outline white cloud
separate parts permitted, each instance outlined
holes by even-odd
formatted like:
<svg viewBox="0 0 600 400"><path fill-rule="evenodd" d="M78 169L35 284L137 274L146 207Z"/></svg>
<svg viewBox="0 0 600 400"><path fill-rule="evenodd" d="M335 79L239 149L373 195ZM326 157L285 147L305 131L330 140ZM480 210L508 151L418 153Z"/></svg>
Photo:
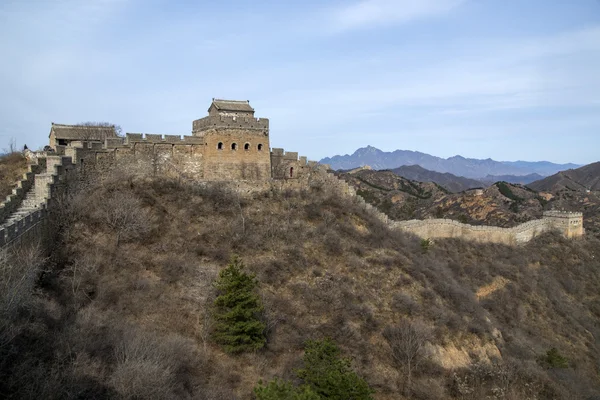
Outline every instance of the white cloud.
<svg viewBox="0 0 600 400"><path fill-rule="evenodd" d="M401 23L445 13L460 5L465 0L363 0L349 6L336 10L332 16L334 29L341 31L354 29L383 24Z"/></svg>

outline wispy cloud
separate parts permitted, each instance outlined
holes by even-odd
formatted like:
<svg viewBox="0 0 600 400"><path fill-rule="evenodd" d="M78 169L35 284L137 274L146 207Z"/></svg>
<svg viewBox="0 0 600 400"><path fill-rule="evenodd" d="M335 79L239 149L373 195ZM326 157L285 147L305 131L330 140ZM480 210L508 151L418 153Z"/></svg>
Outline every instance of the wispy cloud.
<svg viewBox="0 0 600 400"><path fill-rule="evenodd" d="M586 29L565 32L539 37L523 38L497 45L492 42L466 40L461 42L461 54L451 53L438 57L434 63L425 64L414 55L412 60L395 57L403 51L385 51L378 55L382 63L374 64L365 59L340 59L336 65L314 65L304 64L298 67L305 71L323 71L327 69L345 74L360 75L355 71L370 71L355 82L340 85L340 79L326 74L319 88L298 88L282 95L287 99L278 102L283 104L304 103L309 97L311 106L328 109L331 114L338 110L342 115L351 109L354 116L371 113L383 109L398 109L406 107L421 107L434 109L436 114L470 114L506 110L523 110L541 107L574 107L597 106L600 102L600 83L595 75L600 65L600 27L591 27ZM277 74L271 71L270 76L277 80Z"/></svg>
<svg viewBox="0 0 600 400"><path fill-rule="evenodd" d="M404 23L410 21L445 13L460 5L464 0L364 0L334 11L332 16L333 28L338 31L344 31L354 29L370 27L376 25L387 25L397 23Z"/></svg>

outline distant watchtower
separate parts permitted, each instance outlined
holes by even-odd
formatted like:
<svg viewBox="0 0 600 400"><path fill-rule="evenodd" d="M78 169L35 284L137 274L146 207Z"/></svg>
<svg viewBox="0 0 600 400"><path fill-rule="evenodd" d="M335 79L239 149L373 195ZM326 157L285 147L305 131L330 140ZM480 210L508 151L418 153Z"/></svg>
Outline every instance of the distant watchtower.
<svg viewBox="0 0 600 400"><path fill-rule="evenodd" d="M204 138L204 179L211 180L267 180L271 178L271 168L269 134L269 120L265 118L258 119L254 117L254 110L247 101L213 99L208 111L209 116L193 121L192 135Z"/></svg>
<svg viewBox="0 0 600 400"><path fill-rule="evenodd" d="M584 235L583 220L583 214L580 212L552 211L545 211L543 214L543 218L549 221L553 227L561 232L567 238L579 237Z"/></svg>

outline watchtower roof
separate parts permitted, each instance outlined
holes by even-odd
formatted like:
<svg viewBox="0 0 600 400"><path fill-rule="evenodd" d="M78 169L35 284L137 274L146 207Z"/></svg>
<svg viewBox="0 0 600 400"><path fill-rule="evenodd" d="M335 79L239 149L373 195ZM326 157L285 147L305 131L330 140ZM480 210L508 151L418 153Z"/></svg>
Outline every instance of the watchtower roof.
<svg viewBox="0 0 600 400"><path fill-rule="evenodd" d="M65 125L52 123L50 135L54 132L56 139L63 139L76 140L80 139L93 140L102 140L113 137L117 137L115 126L109 125L104 126L84 125Z"/></svg>
<svg viewBox="0 0 600 400"><path fill-rule="evenodd" d="M249 105L249 100L245 100L241 101L240 100L236 100L214 99L214 97L209 110L214 106L218 111L231 112L252 112L256 111Z"/></svg>

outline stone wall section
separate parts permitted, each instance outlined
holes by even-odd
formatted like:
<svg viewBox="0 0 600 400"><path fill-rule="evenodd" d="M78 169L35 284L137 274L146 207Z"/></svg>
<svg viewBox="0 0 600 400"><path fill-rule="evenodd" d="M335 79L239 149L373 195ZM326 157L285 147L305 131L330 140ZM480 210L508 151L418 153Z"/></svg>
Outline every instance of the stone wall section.
<svg viewBox="0 0 600 400"><path fill-rule="evenodd" d="M265 181L271 179L271 169L269 149L269 137L263 130L252 130L241 128L221 128L217 127L202 131L202 137L204 141L204 168L203 179L208 181L225 180L242 180Z"/></svg>
<svg viewBox="0 0 600 400"><path fill-rule="evenodd" d="M544 215L542 219L529 221L511 228L505 228L490 226L476 226L465 224L449 219L434 219L402 221L394 221L390 223L391 227L397 229L410 233L424 239L457 238L479 242L484 242L499 243L508 245L512 245L525 243L545 232L553 230L558 230L566 237L578 237L583 235L583 230L578 234L567 234L561 227L556 224L555 218Z"/></svg>
<svg viewBox="0 0 600 400"><path fill-rule="evenodd" d="M44 241L52 234L48 232L46 221L49 208L53 205L65 186L64 184L71 174L76 172L75 166L70 157L60 156L47 156L46 161L46 167L41 173L33 174L33 183L27 192L27 200L8 217L0 227L0 249L22 242Z"/></svg>
<svg viewBox="0 0 600 400"><path fill-rule="evenodd" d="M542 233L554 230L559 232L569 239L584 236L582 213L575 213L559 211L549 211L545 212L542 219L529 221L511 228L506 228L490 226L479 226L464 224L454 220L446 219L438 219L395 221L364 200L347 182L328 171L328 166L321 165L316 171L321 173L318 179L323 184L343 195L351 196L372 215L393 229L398 229L425 239L458 238L477 242L496 243L508 245L517 245L526 243Z"/></svg>
<svg viewBox="0 0 600 400"><path fill-rule="evenodd" d="M234 129L255 130L264 133L269 134L269 119L265 118L244 117L240 116L212 115L193 121L192 126L192 135L202 137L204 132L210 129L222 128L229 129Z"/></svg>
<svg viewBox="0 0 600 400"><path fill-rule="evenodd" d="M0 224L2 223L20 207L26 195L34 185L35 174L40 172L44 166L36 163L28 165L28 171L23 175L22 179L18 182L17 187L13 189L12 194L10 194L0 206Z"/></svg>

